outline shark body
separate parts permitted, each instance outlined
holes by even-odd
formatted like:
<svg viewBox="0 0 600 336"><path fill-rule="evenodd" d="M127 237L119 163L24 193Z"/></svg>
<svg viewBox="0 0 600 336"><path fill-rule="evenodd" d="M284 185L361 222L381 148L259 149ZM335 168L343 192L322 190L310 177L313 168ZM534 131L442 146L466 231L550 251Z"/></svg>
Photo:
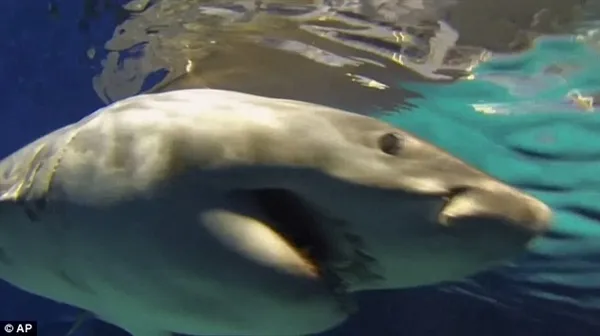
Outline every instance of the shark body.
<svg viewBox="0 0 600 336"><path fill-rule="evenodd" d="M203 89L189 89L131 97L112 104L75 123L55 131L26 146L0 162L0 277L23 290L84 309L136 336L213 335L289 336L316 333L338 326L356 310L352 297L356 291L411 287L464 278L520 256L530 241L548 229L552 212L544 203L491 177L438 148L398 128L369 117L310 103L261 97L237 92Z"/></svg>

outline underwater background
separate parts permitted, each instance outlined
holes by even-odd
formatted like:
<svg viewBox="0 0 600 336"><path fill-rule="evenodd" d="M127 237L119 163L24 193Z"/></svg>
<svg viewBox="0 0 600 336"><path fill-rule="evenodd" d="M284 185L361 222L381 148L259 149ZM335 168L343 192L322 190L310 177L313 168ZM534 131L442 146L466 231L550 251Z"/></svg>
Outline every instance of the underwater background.
<svg viewBox="0 0 600 336"><path fill-rule="evenodd" d="M107 103L139 92L193 87L217 87L273 96L306 100L376 116L412 132L506 182L529 191L553 207L556 219L551 233L535 242L529 255L514 264L461 282L420 289L360 294L361 311L345 325L325 335L600 335L600 118L594 99L600 92L600 35L596 21L600 5L592 1L361 1L283 1L252 7L249 1L132 1L124 9L125 1L93 0L34 1L4 0L0 5L0 46L3 53L0 62L0 155L4 156L49 131L79 119ZM125 335L122 331L81 314L77 309L42 299L0 282L0 320L24 319L40 321L40 335L66 335L77 321L84 321L71 335Z"/></svg>

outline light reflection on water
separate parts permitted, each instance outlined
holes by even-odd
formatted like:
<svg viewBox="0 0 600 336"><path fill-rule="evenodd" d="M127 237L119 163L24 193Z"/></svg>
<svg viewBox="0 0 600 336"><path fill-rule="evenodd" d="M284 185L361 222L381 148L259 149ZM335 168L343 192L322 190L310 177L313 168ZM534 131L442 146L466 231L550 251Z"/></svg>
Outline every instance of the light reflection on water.
<svg viewBox="0 0 600 336"><path fill-rule="evenodd" d="M582 11L577 1L554 1L541 5L535 1L508 1L500 3L492 1L328 1L227 1L186 0L182 1L158 1L144 7L148 1L134 1L129 7L144 8L116 27L113 36L101 47L109 53L102 59L103 71L94 78L93 84L99 96L106 102L132 95L158 84L154 89L167 90L192 86L230 89L264 95L304 100L331 105L369 114L373 109L393 109L415 94L396 85L399 78L403 81L449 81L469 76L481 61L489 58L492 53L506 53L526 49L537 35L569 31L573 21L581 16Z"/></svg>

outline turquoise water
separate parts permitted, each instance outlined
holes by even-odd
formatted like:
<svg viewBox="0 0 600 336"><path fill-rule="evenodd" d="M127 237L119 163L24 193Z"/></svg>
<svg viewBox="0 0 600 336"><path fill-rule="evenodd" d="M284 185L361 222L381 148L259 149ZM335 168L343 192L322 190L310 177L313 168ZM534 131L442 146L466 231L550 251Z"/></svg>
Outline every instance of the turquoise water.
<svg viewBox="0 0 600 336"><path fill-rule="evenodd" d="M582 97L592 97L600 91L600 66L597 40L592 37L567 36L538 39L531 50L517 55L494 58L477 69L473 80L466 80L448 85L403 85L423 95L410 101L416 106L407 113L398 113L382 116L385 120L410 130L508 183L522 188L548 203L555 212L554 226L551 233L535 242L527 258L498 272L456 285L445 286L443 290L465 293L511 309L527 308L527 299L538 299L549 312L570 315L596 323L600 322L595 316L600 310L600 148L600 118L594 105L574 101L572 92L579 92ZM495 111L489 113L478 112L474 104L489 106Z"/></svg>

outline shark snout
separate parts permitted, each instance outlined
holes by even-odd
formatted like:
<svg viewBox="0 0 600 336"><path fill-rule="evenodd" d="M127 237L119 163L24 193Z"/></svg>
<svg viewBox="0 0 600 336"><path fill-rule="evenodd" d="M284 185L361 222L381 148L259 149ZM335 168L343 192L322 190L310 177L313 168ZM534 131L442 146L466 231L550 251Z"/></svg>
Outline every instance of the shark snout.
<svg viewBox="0 0 600 336"><path fill-rule="evenodd" d="M552 218L552 211L550 207L540 200L517 189L496 181L489 181L478 185L460 188L449 197L447 202L440 214L439 220L442 225L451 226L460 218L469 217L482 217L494 219L501 221L526 235L534 236L541 235L550 229Z"/></svg>

